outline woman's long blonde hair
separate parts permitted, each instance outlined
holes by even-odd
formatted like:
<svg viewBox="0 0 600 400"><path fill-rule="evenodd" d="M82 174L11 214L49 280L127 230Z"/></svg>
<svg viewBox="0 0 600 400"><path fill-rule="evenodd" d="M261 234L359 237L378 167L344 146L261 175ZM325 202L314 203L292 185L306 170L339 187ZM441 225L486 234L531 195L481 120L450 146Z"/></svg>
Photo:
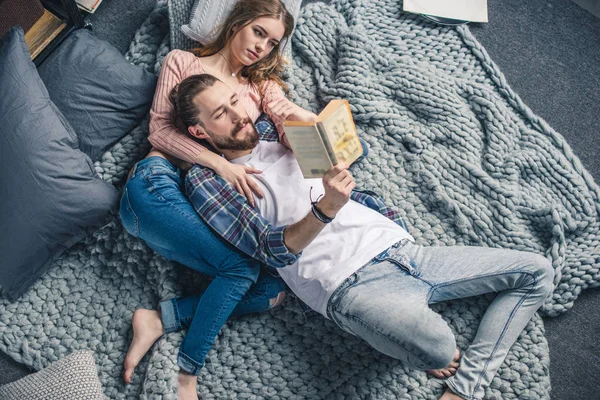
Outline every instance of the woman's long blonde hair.
<svg viewBox="0 0 600 400"><path fill-rule="evenodd" d="M273 18L281 20L284 26L284 34L282 39L263 60L257 63L242 68L240 76L244 77L262 93L262 85L265 81L272 80L278 84L288 93L288 88L281 78L282 73L286 63L280 53L281 42L287 42L294 28L294 19L281 0L239 0L222 26L216 39L202 47L191 50L195 55L201 57L214 55L223 49L235 34L234 27L239 30L257 19L263 17Z"/></svg>

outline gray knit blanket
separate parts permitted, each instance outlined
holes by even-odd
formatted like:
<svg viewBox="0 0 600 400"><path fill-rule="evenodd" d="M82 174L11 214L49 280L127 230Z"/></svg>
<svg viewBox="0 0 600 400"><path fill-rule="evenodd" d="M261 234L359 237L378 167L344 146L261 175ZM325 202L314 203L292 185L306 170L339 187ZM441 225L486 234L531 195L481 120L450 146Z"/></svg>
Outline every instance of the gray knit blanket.
<svg viewBox="0 0 600 400"><path fill-rule="evenodd" d="M599 285L600 245L598 188L563 138L530 110L510 88L500 71L466 27L453 28L436 26L416 16L403 13L400 0L332 0L329 5L318 3L307 5L299 18L293 42L293 60L287 77L295 102L316 112L333 97L349 99L359 132L371 147L368 158L351 168L360 186L378 192L405 217L417 242L427 245L473 245L528 250L550 258L556 271L556 289L541 311L550 317L568 310L582 290ZM131 338L130 318L137 307L154 308L160 300L203 289L206 279L166 260L124 231L116 215L105 226L63 255L49 272L14 304L0 298L0 350L38 370L76 350L92 349L106 395L113 399L140 398L176 398L177 368L176 357L183 333L169 334L158 341L138 367L132 386L122 383L121 366ZM444 389L442 382L375 351L361 341L343 332L321 316L306 316L294 299L289 296L281 309L228 322L218 336L199 379L199 392L204 399L436 399ZM549 354L541 316L536 314L516 342L485 395L491 399L549 399ZM187 46L176 29L187 20L193 0L160 1L138 32L127 55L132 62L157 72L168 49ZM96 167L103 179L122 187L128 168L147 153L147 120L106 153ZM490 295L435 305L456 333L458 345L464 349L473 338Z"/></svg>

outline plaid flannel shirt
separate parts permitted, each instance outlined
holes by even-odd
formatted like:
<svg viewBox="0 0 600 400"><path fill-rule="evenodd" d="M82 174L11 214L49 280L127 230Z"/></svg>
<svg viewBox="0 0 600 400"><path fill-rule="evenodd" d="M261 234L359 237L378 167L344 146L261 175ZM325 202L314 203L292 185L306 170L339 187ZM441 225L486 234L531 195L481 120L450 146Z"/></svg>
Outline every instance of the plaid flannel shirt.
<svg viewBox="0 0 600 400"><path fill-rule="evenodd" d="M186 179L186 193L195 210L204 221L221 236L237 248L250 256L271 267L278 268L293 264L302 254L292 254L284 244L284 233L286 226L273 226L248 204L245 197L239 193L228 183L211 169L196 165L188 173ZM398 224L408 231L407 225L397 212L386 206L381 198L377 196L374 192L355 189L351 195L351 199L376 211ZM271 121L263 113L255 124L261 141L279 141L278 133Z"/></svg>

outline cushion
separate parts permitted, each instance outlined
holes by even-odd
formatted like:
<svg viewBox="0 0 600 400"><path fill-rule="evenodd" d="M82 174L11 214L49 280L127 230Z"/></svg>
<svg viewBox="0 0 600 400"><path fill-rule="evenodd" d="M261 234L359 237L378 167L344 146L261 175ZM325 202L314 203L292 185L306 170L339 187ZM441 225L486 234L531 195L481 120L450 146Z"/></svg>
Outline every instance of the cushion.
<svg viewBox="0 0 600 400"><path fill-rule="evenodd" d="M45 84L51 99L71 124L79 138L79 148L95 161L100 158L107 149L140 123L151 107L157 79L155 75L137 66L130 64L118 50L108 43L99 39L87 29L80 29L69 36L39 67L39 74Z"/></svg>
<svg viewBox="0 0 600 400"><path fill-rule="evenodd" d="M189 23L181 27L181 31L189 38L198 42L203 45L213 40L217 35L222 25L238 0L196 0L192 9L191 17ZM300 11L302 0L282 0L286 7L296 20ZM289 43L285 44L281 43L285 54L288 58L291 54L291 47Z"/></svg>
<svg viewBox="0 0 600 400"><path fill-rule="evenodd" d="M2 259L0 266L0 284L11 298L17 298L50 267L51 263L65 250L83 238L90 229L97 227L104 221L108 211L117 206L118 194L115 188L97 176L91 159L78 149L77 136L67 121L53 103L31 60L24 38L23 30L19 27L12 27L0 42L0 170L0 252Z"/></svg>
<svg viewBox="0 0 600 400"><path fill-rule="evenodd" d="M107 398L103 393L96 368L93 353L89 351L77 351L38 372L27 376L15 382L0 386L0 398L6 400L40 399L67 400L79 399L94 400L106 400Z"/></svg>

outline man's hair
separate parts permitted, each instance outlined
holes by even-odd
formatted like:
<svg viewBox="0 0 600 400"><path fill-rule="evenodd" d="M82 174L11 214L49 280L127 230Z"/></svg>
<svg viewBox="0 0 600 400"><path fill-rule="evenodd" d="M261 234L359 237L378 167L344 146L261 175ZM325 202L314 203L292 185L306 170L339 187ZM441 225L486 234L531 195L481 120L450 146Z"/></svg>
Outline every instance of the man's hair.
<svg viewBox="0 0 600 400"><path fill-rule="evenodd" d="M192 75L186 78L173 88L170 94L170 100L174 107L176 114L180 121L184 124L186 128L199 124L203 126L199 116L200 111L198 107L194 102L194 98L205 90L214 85L219 79L209 74L200 74L196 75Z"/></svg>

